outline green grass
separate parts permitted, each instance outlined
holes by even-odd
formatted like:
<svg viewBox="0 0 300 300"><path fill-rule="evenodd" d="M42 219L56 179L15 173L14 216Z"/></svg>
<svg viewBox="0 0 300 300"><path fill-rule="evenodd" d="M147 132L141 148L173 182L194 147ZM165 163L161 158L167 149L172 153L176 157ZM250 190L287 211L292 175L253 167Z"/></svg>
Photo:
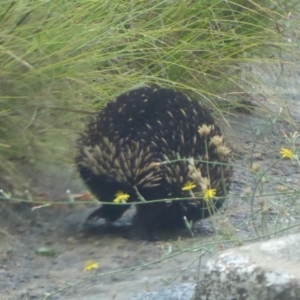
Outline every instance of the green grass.
<svg viewBox="0 0 300 300"><path fill-rule="evenodd" d="M292 50L292 44L285 42L283 35L290 10L280 2L271 0L257 1L240 0L236 1L162 1L158 0L148 1L135 0L127 1L64 1L60 0L46 1L2 1L0 12L0 161L0 167L12 176L18 175L17 165L22 161L44 167L56 163L72 164L73 149L75 136L82 126L84 117L88 113L103 107L104 103L121 93L136 86L147 84L176 88L202 99L207 106L214 107L215 111L222 114L226 107L224 103L216 100L223 92L241 92L249 83L248 77L244 83L241 74L241 66L260 61L271 64L278 62L278 52L283 48L287 51ZM236 100L232 100L230 105L237 106ZM253 82L260 80L252 76Z"/></svg>
<svg viewBox="0 0 300 300"><path fill-rule="evenodd" d="M87 277L81 275L79 269L75 282L56 285L51 292L38 299L49 299L58 294L63 297L64 293L70 289L77 289L85 284L93 284L98 280L103 280L114 274L131 273L141 269L145 269L151 265L151 272L153 276L153 268L167 260L172 265L172 258L178 257L180 262L184 253L189 253L185 268L178 268L173 274L163 272L162 279L166 284L175 283L177 278L187 281L180 276L187 274L188 280L199 282L201 259L209 257L217 251L275 237L284 236L291 233L299 232L299 192L297 171L300 167L299 150L299 134L286 128L286 135L281 144L277 143L272 150L276 151L278 158L273 159L268 156L265 160L261 160L253 155L264 149L264 145L268 145L265 139L270 129L275 133L278 128L277 123L279 115L274 118L266 121L265 125L261 127L257 133L249 137L254 151L249 159L239 160L239 165L234 165L235 170L243 170L240 174L241 181L239 187L250 187L242 193L238 190L231 191L230 203L226 203L227 209L221 213L212 216L209 221L213 224L214 234L205 234L188 239L184 238L172 239L156 244L147 244L147 254L151 257L150 261L139 259L139 263L130 263L125 267L117 267L107 270L101 266L99 270ZM43 214L39 215L38 212L49 209L58 204L75 207L87 203L86 201L76 201L71 194L69 199L61 202L40 200L28 195L28 199L13 198L10 194L1 193L0 199L11 204L22 202L32 203L32 220L43 218ZM128 258L126 247L115 247L113 239L108 241L111 243L111 251ZM4 235L9 244L14 244L10 239L5 227L0 229L0 234ZM153 258L153 246L162 248L161 254ZM57 251L51 243L49 247L41 247L45 251ZM136 249L134 255L140 258L139 244L135 244ZM88 240L89 245L98 247L98 243L91 243L99 238ZM86 259L86 249L76 259ZM87 242L86 237L79 241L75 248ZM199 269L196 277L194 272L197 260ZM72 263L65 266L76 272ZM282 146L287 149L284 151L286 158L282 153ZM62 255L58 260L62 261L66 258ZM34 244L30 245L29 250L37 246ZM54 234L57 238L57 233L49 232L50 236ZM53 278L54 282L58 282L58 278ZM193 272L188 268L193 265ZM68 251L67 245L63 251ZM16 222L12 222L14 229ZM94 254L93 250L87 252ZM281 171L273 173L274 170ZM121 278L118 283L123 282ZM292 171L294 176L290 176ZM123 292L127 292L125 287Z"/></svg>
<svg viewBox="0 0 300 300"><path fill-rule="evenodd" d="M23 167L55 175L58 182L64 175L65 168L72 167L74 154L74 143L87 115L100 109L109 100L131 88L146 84L175 88L202 100L205 105L214 109L215 114L225 118L229 107L241 106L238 100L248 94L255 99L258 94L269 93L271 88L257 73L250 70L253 66L269 74L287 64L293 65L293 55L298 52L299 22L295 7L299 0L239 0L235 1L213 0L124 1L90 0L83 1L53 0L49 1L27 0L12 1L2 0L0 10L0 188L6 192L0 194L1 210L6 203L30 202L35 208L46 209L50 205L58 204L71 205L85 205L86 201L74 201L72 194L65 195L71 199L59 202L37 197L30 191L26 197L17 195L3 184L9 176L21 191L31 185ZM259 170L253 171L247 164L233 168L244 168L248 174L249 188L243 192L235 191L225 213L212 216L211 221L216 233L210 242L189 240L190 246L180 245L180 241L172 243L174 250L170 249L157 262L188 252L199 252L199 266L202 254L214 252L219 249L293 232L299 229L298 180L288 181L289 172L276 176L271 172L273 167L282 168L294 163L300 168L297 134L288 137L285 144L296 154L292 161L277 160L261 162ZM268 136L262 128L252 146L252 162L256 161L254 154L259 143L264 143ZM153 262L135 267L100 273L98 277L143 268ZM58 289L43 300L75 285L71 284ZM274 122L265 126L279 133L275 117ZM231 218L241 213L245 214L247 219ZM274 151L279 154L280 148L277 144L270 152ZM249 173L253 176L253 181L249 180ZM4 234L6 229L1 228L0 233ZM77 283L86 283L90 278ZM262 104L261 109L268 110ZM42 180L48 180L44 174ZM174 278L181 275L181 270Z"/></svg>

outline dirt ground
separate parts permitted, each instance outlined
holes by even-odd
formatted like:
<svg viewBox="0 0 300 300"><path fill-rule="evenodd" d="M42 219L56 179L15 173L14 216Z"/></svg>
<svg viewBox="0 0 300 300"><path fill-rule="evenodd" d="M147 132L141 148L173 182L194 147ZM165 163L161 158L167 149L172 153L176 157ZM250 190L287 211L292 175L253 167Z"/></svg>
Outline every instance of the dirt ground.
<svg viewBox="0 0 300 300"><path fill-rule="evenodd" d="M229 119L233 130L228 135L230 141L234 146L234 177L229 197L224 207L216 216L195 225L195 237L190 237L188 231L174 232L160 242L151 242L130 240L124 237L130 223L130 216L126 216L113 227L92 233L87 231L83 226L84 220L94 208L90 206L59 206L42 208L32 211L30 207L24 204L15 204L7 205L7 201L0 202L0 282L1 300L22 299L76 299L80 300L109 299L123 300L128 299L140 292L156 290L169 284L188 282L195 282L202 275L206 262L215 252L228 247L236 246L258 237L253 225L259 234L271 234L274 228L278 231L289 226L294 226L292 230L283 233L298 231L300 225L297 211L299 203L282 202L282 195L268 196L264 203L264 207L271 207L266 212L264 222L259 216L254 223L246 220L251 217L251 200L242 198L247 187L254 187L253 178L249 168L251 160L259 162L264 170L278 159L280 148L287 143L282 135L282 130L288 133L295 132L293 128L285 122L279 120L271 126L267 115L252 113L252 115L237 114ZM299 167L291 161L281 161L271 167L265 176L264 193L278 193L278 187L284 185L299 187ZM63 192L69 187L70 182L82 190L77 178L71 175L68 182L44 182L42 177L35 178L36 185L49 191L48 198L52 199L58 196L65 197ZM89 259L99 263L99 268L85 273L85 264ZM262 198L254 197L254 213L260 209ZM300 119L300 113L293 111Z"/></svg>

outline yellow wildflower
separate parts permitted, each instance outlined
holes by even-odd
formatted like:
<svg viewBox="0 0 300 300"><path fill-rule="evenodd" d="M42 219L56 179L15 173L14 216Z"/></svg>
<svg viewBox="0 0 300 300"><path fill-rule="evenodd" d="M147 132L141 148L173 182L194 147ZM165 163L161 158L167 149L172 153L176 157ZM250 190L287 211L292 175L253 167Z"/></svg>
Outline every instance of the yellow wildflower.
<svg viewBox="0 0 300 300"><path fill-rule="evenodd" d="M86 263L86 267L85 267L84 271L91 271L93 269L97 269L99 268L99 264L97 262L90 260L89 259Z"/></svg>
<svg viewBox="0 0 300 300"><path fill-rule="evenodd" d="M251 171L254 172L258 172L260 169L260 164L258 162L254 162L251 166Z"/></svg>
<svg viewBox="0 0 300 300"><path fill-rule="evenodd" d="M287 148L285 148L283 147L280 152L280 153L282 157L282 158L286 158L293 159L294 158L294 154L292 150Z"/></svg>
<svg viewBox="0 0 300 300"><path fill-rule="evenodd" d="M196 186L196 184L190 181L189 181L183 186L182 190L185 191L189 191L195 188Z"/></svg>
<svg viewBox="0 0 300 300"><path fill-rule="evenodd" d="M216 193L216 189L207 189L204 194L204 197L203 197L205 201L209 201L211 199L215 197Z"/></svg>
<svg viewBox="0 0 300 300"><path fill-rule="evenodd" d="M127 201L129 198L130 197L129 194L124 193L121 191L119 192L117 192L115 196L117 197L112 201L115 203L123 203L127 202Z"/></svg>

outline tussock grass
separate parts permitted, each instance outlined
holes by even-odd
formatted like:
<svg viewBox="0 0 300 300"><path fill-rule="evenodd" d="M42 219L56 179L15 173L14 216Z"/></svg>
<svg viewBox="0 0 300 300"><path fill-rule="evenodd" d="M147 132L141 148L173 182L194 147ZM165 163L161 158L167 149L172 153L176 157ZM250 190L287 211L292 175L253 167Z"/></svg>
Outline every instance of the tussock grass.
<svg viewBox="0 0 300 300"><path fill-rule="evenodd" d="M299 24L295 15L299 9L298 0L235 0L231 1L217 0L148 0L93 0L83 1L53 0L49 1L27 0L12 1L2 0L0 7L0 187L0 200L4 203L30 202L36 211L55 204L73 205L88 203L74 200L71 193L69 201L53 201L36 198L28 191L27 198L17 196L4 186L6 177L10 177L24 191L23 185L27 186L28 178L22 177L24 168L42 169L48 173L52 172L52 166L56 165L61 172L73 163L73 144L87 114L100 110L107 101L129 89L146 84L175 88L192 95L224 117L228 107L238 107L244 105L238 101L246 95L264 110L269 109L256 97L261 94L272 95L266 100L279 105L281 89L290 78L285 78L284 67L293 65L294 53L299 47ZM228 215L220 220L211 218L216 234L212 242L188 246L173 243L174 248L170 247L163 258L135 267L104 272L94 277L63 287L43 298L47 299L67 289L95 278L145 267L185 252L198 253L199 266L203 255L220 249L298 230L299 226L299 214L297 177L288 182L285 171L280 178L271 173L274 164L284 167L290 163L299 167L299 135L290 131L286 144L294 153L294 159L285 161L281 158L268 165L261 163L256 169L246 166L253 179L246 191L232 195L233 209L236 201L245 200L248 210L243 206L233 213L247 215L246 219L230 218L232 213L230 204L226 203ZM252 146L254 164L254 151L259 143L255 141ZM239 231L250 232L248 237L239 235ZM5 230L0 229L1 234L9 237ZM181 270L171 281L182 274ZM275 150L281 152L278 146Z"/></svg>
<svg viewBox="0 0 300 300"><path fill-rule="evenodd" d="M83 116L102 107L106 101L129 89L140 85L149 84L175 88L193 94L220 113L226 109L221 93L233 91L243 91L245 82L249 83L249 78L241 76L241 65L261 61L272 63L279 60L272 55L283 48L288 50L293 45L284 41L282 33L288 19L289 7L271 0L259 1L238 0L234 1L157 1L128 0L124 1L36 1L25 0L21 1L2 1L0 12L0 162L0 168L11 174L18 173L12 160L30 162L43 167L56 162L72 164L72 154L74 137L83 123ZM239 105L231 98L231 105ZM253 81L258 79L252 76Z"/></svg>

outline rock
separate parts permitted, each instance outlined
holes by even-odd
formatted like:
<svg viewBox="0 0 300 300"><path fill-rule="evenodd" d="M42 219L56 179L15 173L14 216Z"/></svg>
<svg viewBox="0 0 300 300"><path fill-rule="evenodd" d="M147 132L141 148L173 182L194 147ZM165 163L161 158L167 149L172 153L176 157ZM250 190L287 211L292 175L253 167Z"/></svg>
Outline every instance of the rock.
<svg viewBox="0 0 300 300"><path fill-rule="evenodd" d="M300 300L300 234L298 234L263 242L261 242L225 251L209 261L207 266L207 270L202 280L196 286L194 300L208 299L211 300L274 300ZM174 299L172 298L161 298L164 299Z"/></svg>
<svg viewBox="0 0 300 300"><path fill-rule="evenodd" d="M129 300L193 300L193 297L195 289L196 284L190 283L183 283L185 284L170 286L165 288L157 291L139 294Z"/></svg>

